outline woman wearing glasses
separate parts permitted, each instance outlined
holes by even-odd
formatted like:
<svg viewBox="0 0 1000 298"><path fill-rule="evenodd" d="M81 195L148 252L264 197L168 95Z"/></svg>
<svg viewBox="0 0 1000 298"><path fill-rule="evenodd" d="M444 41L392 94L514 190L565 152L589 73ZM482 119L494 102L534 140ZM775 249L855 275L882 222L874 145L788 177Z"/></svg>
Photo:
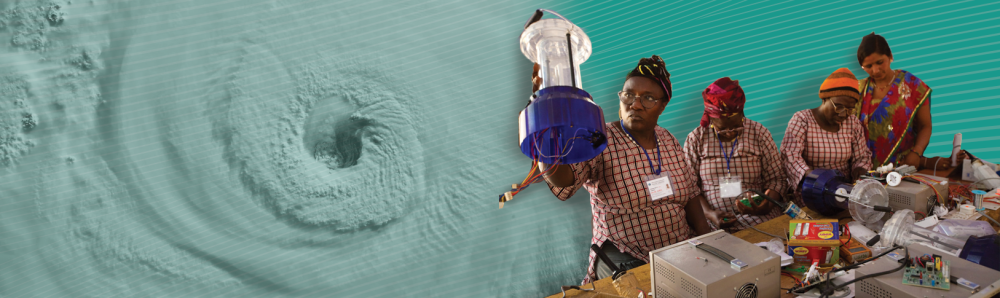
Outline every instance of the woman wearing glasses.
<svg viewBox="0 0 1000 298"><path fill-rule="evenodd" d="M698 183L704 195L701 203L707 218L711 223L732 233L749 226L755 225L779 216L781 212L768 200L748 205L741 204L736 201L746 196L741 192L750 189L760 190L772 198L781 199L787 183L777 147L769 130L759 123L745 117L743 111L746 100L744 93L738 82L724 76L710 85L702 92L705 108L699 127L688 134L684 147L686 160L690 167L698 172ZM739 212L738 219L734 214Z"/></svg>
<svg viewBox="0 0 1000 298"><path fill-rule="evenodd" d="M796 112L790 120L781 144L780 153L785 166L789 187L799 191L802 178L810 170L819 168L839 170L852 180L856 180L871 167L871 154L866 143L864 129L853 111L860 97L857 78L846 68L840 68L831 74L820 86L819 97L823 100L819 107ZM800 200L800 196L796 194L796 199Z"/></svg>
<svg viewBox="0 0 1000 298"><path fill-rule="evenodd" d="M918 168L934 168L938 170L951 170L951 165L948 159L937 157L928 158L923 156L932 132L932 125L930 109L931 88L913 74L903 70L894 70L890 67L893 57L885 37L872 33L863 37L857 53L858 62L869 76L860 81L859 89L861 96L856 113L865 129L867 144L872 153L874 166L881 166L888 163L913 165ZM964 159L965 152L961 152L959 158Z"/></svg>
<svg viewBox="0 0 1000 298"><path fill-rule="evenodd" d="M681 146L672 134L657 124L657 120L671 99L672 89L665 63L656 55L649 58L642 58L627 76L622 91L618 93L620 101L619 110L620 121L605 123L608 145L604 152L591 160L571 165L559 165L544 178L559 200L566 200L582 187L590 193L592 210L593 244L597 245L616 263L625 263L625 267L634 267L648 262L648 252L684 240L693 235L707 233L710 229L701 207L696 172L686 165ZM595 264L595 254L591 252L588 274L583 283L611 275L602 261ZM539 83L536 65L535 86Z"/></svg>

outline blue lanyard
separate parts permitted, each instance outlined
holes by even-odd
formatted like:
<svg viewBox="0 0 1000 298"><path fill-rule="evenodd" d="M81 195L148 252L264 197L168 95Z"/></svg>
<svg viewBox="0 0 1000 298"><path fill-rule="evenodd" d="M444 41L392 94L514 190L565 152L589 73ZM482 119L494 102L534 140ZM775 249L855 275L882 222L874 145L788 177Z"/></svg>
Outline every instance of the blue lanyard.
<svg viewBox="0 0 1000 298"><path fill-rule="evenodd" d="M621 121L619 121L621 127L636 144L640 149L642 149L646 156L650 166L651 171L653 166L652 161L648 153L645 148L638 144L638 143L628 130L625 129ZM657 152L657 162L658 160L657 168L654 173L659 176L661 172L662 162L660 156L660 150L658 141L656 142ZM654 140L656 140L655 133L654 134Z"/></svg>
<svg viewBox="0 0 1000 298"><path fill-rule="evenodd" d="M730 153L727 156L722 143L721 138L719 138L718 133L716 133L717 137L717 140L719 140L720 149L722 152L727 163L727 176L731 175L730 174L730 160L734 155L735 148L737 144L738 140L738 136L734 139Z"/></svg>

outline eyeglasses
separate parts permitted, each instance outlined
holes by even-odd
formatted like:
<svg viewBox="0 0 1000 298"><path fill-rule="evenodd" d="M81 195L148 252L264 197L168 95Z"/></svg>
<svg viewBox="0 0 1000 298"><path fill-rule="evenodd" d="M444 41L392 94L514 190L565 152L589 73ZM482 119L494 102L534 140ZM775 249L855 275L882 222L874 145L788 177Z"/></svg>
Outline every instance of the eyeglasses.
<svg viewBox="0 0 1000 298"><path fill-rule="evenodd" d="M835 103L831 102L835 108L835 112L839 114L845 112L843 111L847 111L849 115L850 114L854 112L855 108L856 107L849 107Z"/></svg>
<svg viewBox="0 0 1000 298"><path fill-rule="evenodd" d="M738 121L739 127L729 129L721 130L717 128L720 127L715 125L716 121L713 121L717 119L721 120L723 118L713 118L710 123L710 127L715 130L717 134L734 133L740 134L743 130L742 124L744 119L745 119L741 113L733 113L730 115L723 115L721 116L728 120L724 121L732 121L728 123L733 123ZM719 124L723 123L722 121L718 121Z"/></svg>
<svg viewBox="0 0 1000 298"><path fill-rule="evenodd" d="M744 129L743 127L731 128L733 129L720 130L713 125L712 128L715 129L716 133L719 134L734 133L741 134Z"/></svg>
<svg viewBox="0 0 1000 298"><path fill-rule="evenodd" d="M660 100L649 95L642 96L638 96L633 93L624 91L620 91L618 94L621 102L626 105L631 105L638 97L640 100L640 102L643 107L649 109L654 107Z"/></svg>

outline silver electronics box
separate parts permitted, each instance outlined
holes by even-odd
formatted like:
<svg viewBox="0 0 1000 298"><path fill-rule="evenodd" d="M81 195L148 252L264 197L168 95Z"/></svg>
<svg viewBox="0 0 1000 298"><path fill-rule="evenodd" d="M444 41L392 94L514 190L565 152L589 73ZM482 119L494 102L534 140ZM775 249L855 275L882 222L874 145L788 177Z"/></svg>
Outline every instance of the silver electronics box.
<svg viewBox="0 0 1000 298"><path fill-rule="evenodd" d="M713 298L734 297L739 298L780 297L780 256L720 230L713 232L659 249L650 252L651 267L651 284L655 298ZM705 250L722 252L720 257ZM701 243L702 249L691 243ZM729 257L737 259L732 261L723 259Z"/></svg>
<svg viewBox="0 0 1000 298"><path fill-rule="evenodd" d="M926 254L939 255L945 260L950 261L950 275L963 278L978 284L981 289L976 293L954 283L950 285L950 290L943 290L902 284L902 278L903 270L876 277L864 279L857 282L855 295L859 298L915 298L932 297L955 298L962 297L979 298L992 297L1000 292L1000 272L947 254L943 254L932 248L919 244L913 244L908 246L910 258ZM900 263L887 257L881 257L857 269L855 273L856 277L885 271L897 268ZM900 249L895 251L902 255L904 251Z"/></svg>
<svg viewBox="0 0 1000 298"><path fill-rule="evenodd" d="M935 192L927 185L917 182L917 183L904 180L898 186L886 186L889 196L889 206L894 210L908 209L929 214L928 211L937 199ZM935 184L935 187L941 195L945 197L944 200L948 200L949 192L948 185ZM915 176L921 176L940 181L947 181L947 178L928 175L915 174Z"/></svg>

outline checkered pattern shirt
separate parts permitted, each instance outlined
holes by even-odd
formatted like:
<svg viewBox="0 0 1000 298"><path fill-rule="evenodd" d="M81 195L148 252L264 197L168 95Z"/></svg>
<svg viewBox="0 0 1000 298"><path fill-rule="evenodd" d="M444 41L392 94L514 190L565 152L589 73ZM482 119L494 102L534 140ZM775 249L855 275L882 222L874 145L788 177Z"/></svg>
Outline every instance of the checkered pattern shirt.
<svg viewBox="0 0 1000 298"><path fill-rule="evenodd" d="M727 176L727 164L725 156L733 152L729 162L729 173L733 176L740 176L744 190L756 189L762 192L769 189L782 194L786 191L787 182L777 147L769 130L757 122L744 118L743 123L743 131L735 141L736 145L733 149L733 141L721 142L712 128L699 126L688 135L684 145L686 160L690 167L698 171L698 184L706 198L715 209L738 214L736 198L720 198L719 179ZM738 215L740 223L728 228L727 232L733 233L747 227L743 224L756 225L781 215L781 211L774 207L769 214L762 216L742 214Z"/></svg>
<svg viewBox="0 0 1000 298"><path fill-rule="evenodd" d="M830 132L823 130L815 119L812 110L804 110L795 113L789 122L780 149L781 157L785 164L786 173L789 183L789 187L796 190L795 200L801 205L801 197L798 193L802 177L809 171L817 168L838 170L848 176L853 169L858 167L868 169L872 166L870 150L867 146L863 127L857 117L852 115L842 123L838 132Z"/></svg>
<svg viewBox="0 0 1000 298"><path fill-rule="evenodd" d="M682 149L675 137L664 128L657 126L655 130L661 157L662 172L671 175L674 194L653 202L643 180L645 176L654 175L657 164L656 149L647 149L654 168L650 168L649 161L643 151L622 129L616 121L605 125L608 143L602 154L588 161L571 165L575 176L575 184L564 188L549 186L552 192L562 201L572 196L580 187L584 187L591 195L593 233L592 242L599 246L609 240L621 251L648 262L648 252L689 238L693 232L686 221L685 204L701 193L696 184L697 175L685 162ZM589 283L594 273L595 254L591 251L589 259L588 274L583 283Z"/></svg>

